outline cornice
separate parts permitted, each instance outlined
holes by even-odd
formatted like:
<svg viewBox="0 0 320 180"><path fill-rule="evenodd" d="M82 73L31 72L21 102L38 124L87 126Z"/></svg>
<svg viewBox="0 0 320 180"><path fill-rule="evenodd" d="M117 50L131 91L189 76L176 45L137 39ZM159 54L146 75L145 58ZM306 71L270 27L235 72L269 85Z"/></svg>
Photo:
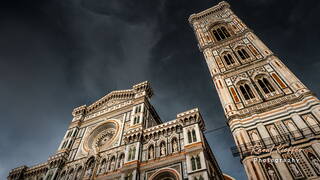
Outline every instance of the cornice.
<svg viewBox="0 0 320 180"><path fill-rule="evenodd" d="M221 1L221 2L214 6L198 13L192 14L188 19L188 20L190 24L191 26L195 20L200 20L210 15L215 14L225 9L230 7L229 3L228 3L225 1Z"/></svg>

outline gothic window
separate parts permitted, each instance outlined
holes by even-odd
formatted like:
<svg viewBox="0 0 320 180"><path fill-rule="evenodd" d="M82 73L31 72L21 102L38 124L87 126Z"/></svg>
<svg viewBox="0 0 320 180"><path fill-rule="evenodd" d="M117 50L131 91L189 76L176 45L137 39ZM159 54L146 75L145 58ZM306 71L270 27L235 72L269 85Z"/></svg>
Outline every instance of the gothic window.
<svg viewBox="0 0 320 180"><path fill-rule="evenodd" d="M95 164L94 160L95 162L94 158L92 158L88 161L87 165L86 174L87 177L91 177L91 175L93 174L94 164Z"/></svg>
<svg viewBox="0 0 320 180"><path fill-rule="evenodd" d="M240 48L242 49L237 50L237 52L239 56L242 60L245 60L251 57L249 55L247 52L244 48Z"/></svg>
<svg viewBox="0 0 320 180"><path fill-rule="evenodd" d="M73 134L73 137L77 137L76 136L78 132L78 129L76 129Z"/></svg>
<svg viewBox="0 0 320 180"><path fill-rule="evenodd" d="M196 159L197 169L201 169L201 163L199 155L197 155Z"/></svg>
<svg viewBox="0 0 320 180"><path fill-rule="evenodd" d="M66 180L71 180L72 178L74 169L71 169L69 172L68 176L67 176Z"/></svg>
<svg viewBox="0 0 320 180"><path fill-rule="evenodd" d="M72 133L72 131L69 131L67 135L67 137L70 137Z"/></svg>
<svg viewBox="0 0 320 180"><path fill-rule="evenodd" d="M192 143L197 141L196 133L194 129L193 129L190 131L189 129L187 134L188 138L188 143Z"/></svg>
<svg viewBox="0 0 320 180"><path fill-rule="evenodd" d="M67 172L63 171L60 176L60 179L63 180L65 179L66 173Z"/></svg>
<svg viewBox="0 0 320 180"><path fill-rule="evenodd" d="M107 159L103 159L100 166L99 173L105 173L106 169L106 163L107 165L106 160Z"/></svg>
<svg viewBox="0 0 320 180"><path fill-rule="evenodd" d="M135 146L131 147L129 150L128 161L134 160L135 158L136 149Z"/></svg>
<svg viewBox="0 0 320 180"><path fill-rule="evenodd" d="M61 149L65 148L66 146L68 141L65 141L62 146Z"/></svg>
<svg viewBox="0 0 320 180"><path fill-rule="evenodd" d="M148 159L153 159L154 157L154 147L152 144L148 149Z"/></svg>
<svg viewBox="0 0 320 180"><path fill-rule="evenodd" d="M135 112L136 113L141 112L141 105L140 105L136 107Z"/></svg>
<svg viewBox="0 0 320 180"><path fill-rule="evenodd" d="M191 160L191 164L193 172L195 169L196 171L196 161L194 157L192 155Z"/></svg>
<svg viewBox="0 0 320 180"><path fill-rule="evenodd" d="M109 170L111 171L115 170L115 156L112 156L112 157L110 161Z"/></svg>
<svg viewBox="0 0 320 180"><path fill-rule="evenodd" d="M68 148L71 148L73 141L71 140L68 146Z"/></svg>
<svg viewBox="0 0 320 180"><path fill-rule="evenodd" d="M192 156L191 159L191 163L192 171L199 169L201 169L201 163L200 156L198 155L194 156Z"/></svg>
<svg viewBox="0 0 320 180"><path fill-rule="evenodd" d="M230 65L235 63L234 59L233 58L230 54L226 54L224 55L223 56L223 57L227 65Z"/></svg>
<svg viewBox="0 0 320 180"><path fill-rule="evenodd" d="M212 32L216 40L219 41L223 40L230 37L230 34L228 30L223 26L216 28L212 30Z"/></svg>
<svg viewBox="0 0 320 180"><path fill-rule="evenodd" d="M188 142L191 143L192 143L192 137L190 129L187 134L188 134Z"/></svg>
<svg viewBox="0 0 320 180"><path fill-rule="evenodd" d="M203 175L200 175L199 180L203 180L205 179L201 176Z"/></svg>
<svg viewBox="0 0 320 180"><path fill-rule="evenodd" d="M245 99L245 100L249 100L255 98L255 96L252 91L249 85L245 83L245 84L240 85L240 87L239 87L242 94Z"/></svg>
<svg viewBox="0 0 320 180"><path fill-rule="evenodd" d="M118 162L118 168L121 168L123 166L124 160L124 154L121 154Z"/></svg>
<svg viewBox="0 0 320 180"><path fill-rule="evenodd" d="M82 166L80 166L77 171L75 176L75 180L81 180L82 173L83 171Z"/></svg>
<svg viewBox="0 0 320 180"><path fill-rule="evenodd" d="M268 78L267 80L264 76L263 78L258 79L258 83L261 88L265 94L268 94L272 92L275 92L275 90L268 80Z"/></svg>
<svg viewBox="0 0 320 180"><path fill-rule="evenodd" d="M138 124L140 121L140 116L136 116L135 118L134 116L134 120L133 124Z"/></svg>

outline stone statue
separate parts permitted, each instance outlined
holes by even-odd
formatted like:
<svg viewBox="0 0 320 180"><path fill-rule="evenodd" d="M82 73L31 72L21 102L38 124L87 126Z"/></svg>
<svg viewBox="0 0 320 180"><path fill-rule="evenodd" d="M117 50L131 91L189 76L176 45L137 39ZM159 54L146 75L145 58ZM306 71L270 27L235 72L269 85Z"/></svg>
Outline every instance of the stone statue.
<svg viewBox="0 0 320 180"><path fill-rule="evenodd" d="M149 159L150 159L154 157L154 148L152 146L149 151Z"/></svg>
<svg viewBox="0 0 320 180"><path fill-rule="evenodd" d="M317 160L314 156L312 160L313 161L311 161L314 166L317 170L319 173L320 171L320 164L318 160L318 158Z"/></svg>
<svg viewBox="0 0 320 180"><path fill-rule="evenodd" d="M115 168L115 160L112 160L111 163L110 167L111 165L110 169L112 172Z"/></svg>
<svg viewBox="0 0 320 180"><path fill-rule="evenodd" d="M268 168L268 172L267 170L269 177L270 175L271 180L278 180L278 178L275 171L274 171L272 167L269 166Z"/></svg>
<svg viewBox="0 0 320 180"><path fill-rule="evenodd" d="M102 166L101 166L99 174L100 173L104 173L106 170L106 162L103 162Z"/></svg>
<svg viewBox="0 0 320 180"><path fill-rule="evenodd" d="M176 140L174 140L173 145L173 152L177 152L178 150L178 145Z"/></svg>
<svg viewBox="0 0 320 180"><path fill-rule="evenodd" d="M293 162L292 164L291 162L290 167L292 170L295 176L301 176L301 174L297 167Z"/></svg>
<svg viewBox="0 0 320 180"><path fill-rule="evenodd" d="M161 149L160 153L161 151L161 155L165 155L165 150L166 152L165 148L165 144L162 144L161 147L160 151Z"/></svg>
<svg viewBox="0 0 320 180"><path fill-rule="evenodd" d="M93 169L93 165L92 165L89 167L88 168L86 172L86 176L90 177L92 174Z"/></svg>

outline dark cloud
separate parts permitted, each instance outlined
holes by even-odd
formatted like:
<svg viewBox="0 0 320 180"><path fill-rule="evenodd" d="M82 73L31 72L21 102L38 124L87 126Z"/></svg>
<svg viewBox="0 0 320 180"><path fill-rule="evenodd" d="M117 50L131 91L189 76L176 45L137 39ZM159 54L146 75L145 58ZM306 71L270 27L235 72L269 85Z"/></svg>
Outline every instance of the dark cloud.
<svg viewBox="0 0 320 180"><path fill-rule="evenodd" d="M214 129L226 125L221 105L214 88L204 59L199 51L193 32L187 21L190 14L201 11L218 3L207 0L197 1L166 0L159 1L137 0L133 1L125 0L118 1L90 0L47 0L19 1L4 1L0 8L0 107L1 111L0 142L0 177L4 179L9 169L25 164L30 165L44 161L55 151L71 119L71 112L74 107L84 104L89 104L113 90L130 88L134 84L148 79L156 93L152 101L164 121L175 119L176 114L191 108L199 107L206 121L207 129ZM293 71L315 94L320 92L318 75L320 67L318 52L320 48L317 43L320 39L319 35L320 27L318 19L319 15L320 2L314 0L306 2L290 0L282 1L251 0L239 1L230 1L232 8L237 14ZM238 159L231 156L230 148L234 143L228 127L206 135L223 171L239 179L245 179L244 170Z"/></svg>

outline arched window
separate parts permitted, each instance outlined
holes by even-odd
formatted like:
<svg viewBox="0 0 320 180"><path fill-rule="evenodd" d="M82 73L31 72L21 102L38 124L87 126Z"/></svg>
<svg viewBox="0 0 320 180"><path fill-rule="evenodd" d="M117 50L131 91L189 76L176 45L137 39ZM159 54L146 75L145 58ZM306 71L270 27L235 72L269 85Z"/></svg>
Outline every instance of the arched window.
<svg viewBox="0 0 320 180"><path fill-rule="evenodd" d="M110 161L109 170L111 171L115 170L115 156L112 156L112 157Z"/></svg>
<svg viewBox="0 0 320 180"><path fill-rule="evenodd" d="M124 162L124 154L121 154L118 162L118 168L122 167Z"/></svg>
<svg viewBox="0 0 320 180"><path fill-rule="evenodd" d="M199 180L203 180L205 179L201 176L203 175L200 175Z"/></svg>
<svg viewBox="0 0 320 180"><path fill-rule="evenodd" d="M60 179L63 180L65 179L66 173L67 172L63 171L60 176Z"/></svg>
<svg viewBox="0 0 320 180"><path fill-rule="evenodd" d="M196 142L197 140L196 133L194 129L192 131L192 136L193 142Z"/></svg>
<svg viewBox="0 0 320 180"><path fill-rule="evenodd" d="M75 176L75 180L81 180L82 176L83 169L82 166L80 166L77 171Z"/></svg>
<svg viewBox="0 0 320 180"><path fill-rule="evenodd" d="M237 50L237 52L241 59L244 60L251 57L249 55L247 52L244 48Z"/></svg>
<svg viewBox="0 0 320 180"><path fill-rule="evenodd" d="M74 170L75 169L71 169L69 172L68 176L67 176L66 180L71 180L73 176Z"/></svg>
<svg viewBox="0 0 320 180"><path fill-rule="evenodd" d="M190 130L189 130L187 134L188 134L188 142L191 143L192 143L192 138Z"/></svg>
<svg viewBox="0 0 320 180"><path fill-rule="evenodd" d="M245 84L245 88L249 95L249 96L251 99L255 97L251 89L248 84Z"/></svg>
<svg viewBox="0 0 320 180"><path fill-rule="evenodd" d="M250 98L244 87L244 86L241 85L240 88L240 90L243 95L245 99L245 100L249 100Z"/></svg>
<svg viewBox="0 0 320 180"><path fill-rule="evenodd" d="M134 160L135 158L136 149L134 146L129 149L128 161Z"/></svg>
<svg viewBox="0 0 320 180"><path fill-rule="evenodd" d="M269 79L263 78L263 81L265 85L266 85L270 92L274 92L275 90L268 80Z"/></svg>
<svg viewBox="0 0 320 180"><path fill-rule="evenodd" d="M194 157L191 157L191 164L193 172L195 169L196 171L196 162Z"/></svg>
<svg viewBox="0 0 320 180"><path fill-rule="evenodd" d="M212 30L212 32L216 40L219 41L223 40L230 37L230 34L228 30L223 26L216 28Z"/></svg>
<svg viewBox="0 0 320 180"><path fill-rule="evenodd" d="M245 99L245 100L249 100L255 98L255 96L252 91L249 85L247 84L242 84L244 85L240 85L240 87L239 87L242 94Z"/></svg>
<svg viewBox="0 0 320 180"><path fill-rule="evenodd" d="M103 159L100 166L99 173L104 173L106 170L106 159Z"/></svg>
<svg viewBox="0 0 320 180"><path fill-rule="evenodd" d="M154 147L152 144L148 149L148 159L153 159L154 157Z"/></svg>
<svg viewBox="0 0 320 180"><path fill-rule="evenodd" d="M235 63L235 62L231 55L229 54L227 54L223 56L224 59L227 65L230 65Z"/></svg>
<svg viewBox="0 0 320 180"><path fill-rule="evenodd" d="M230 37L230 35L226 28L225 27L221 27L222 32L223 32L226 37Z"/></svg>
<svg viewBox="0 0 320 180"><path fill-rule="evenodd" d="M93 157L91 158L90 159L87 164L86 175L87 177L91 177L92 173L93 175L93 170L95 165L95 161Z"/></svg>
<svg viewBox="0 0 320 180"><path fill-rule="evenodd" d="M263 77L264 78L258 79L258 83L261 88L265 94L267 94L271 92L274 92L275 90L267 79Z"/></svg>
<svg viewBox="0 0 320 180"><path fill-rule="evenodd" d="M197 169L201 169L201 163L199 155L197 155L196 159Z"/></svg>

